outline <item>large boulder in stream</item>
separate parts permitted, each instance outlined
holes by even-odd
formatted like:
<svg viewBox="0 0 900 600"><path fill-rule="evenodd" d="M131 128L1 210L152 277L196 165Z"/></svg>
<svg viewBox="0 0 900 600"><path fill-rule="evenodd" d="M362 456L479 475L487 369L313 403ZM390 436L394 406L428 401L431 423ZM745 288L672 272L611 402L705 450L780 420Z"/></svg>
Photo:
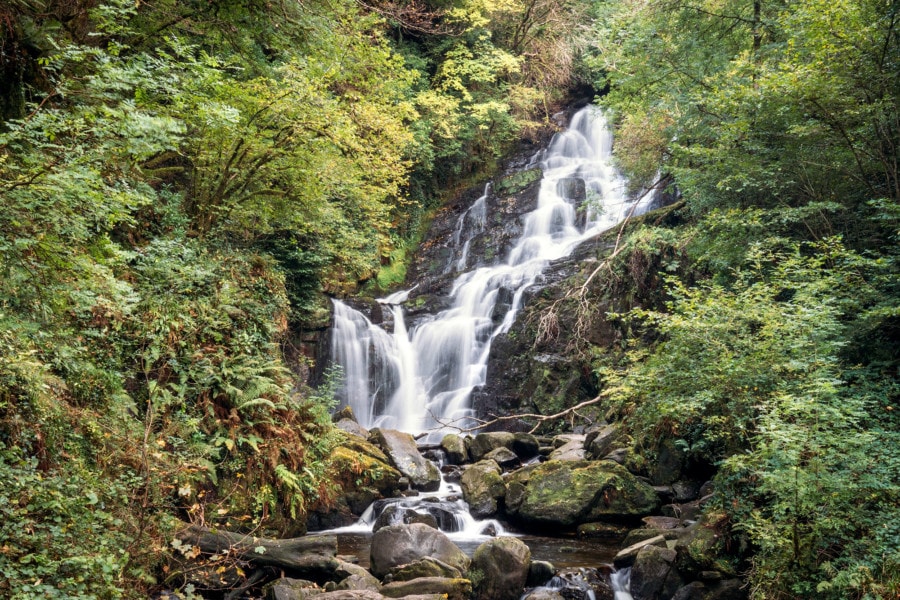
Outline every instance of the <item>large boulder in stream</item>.
<svg viewBox="0 0 900 600"><path fill-rule="evenodd" d="M372 536L370 559L371 571L376 576L382 578L395 567L411 563L427 557L433 558L462 572L466 572L470 563L469 558L442 532L423 524L385 526Z"/></svg>
<svg viewBox="0 0 900 600"><path fill-rule="evenodd" d="M684 582L674 565L676 557L675 550L651 545L647 545L638 552L631 573L630 589L634 600L656 600L662 598L670 598L683 586Z"/></svg>
<svg viewBox="0 0 900 600"><path fill-rule="evenodd" d="M440 472L436 465L424 458L419 452L415 440L411 434L389 429L373 428L370 433L370 441L380 447L387 455L391 462L401 473L407 477L414 488L423 491L435 491L439 489L441 478Z"/></svg>
<svg viewBox="0 0 900 600"><path fill-rule="evenodd" d="M507 486L506 509L510 516L526 524L545 527L574 527L582 523L604 520L622 520L644 516L652 513L658 507L659 499L653 488L640 480L616 463L605 461L598 462L584 461L549 461L539 465L519 470L510 479Z"/></svg>
<svg viewBox="0 0 900 600"><path fill-rule="evenodd" d="M474 600L517 600L522 594L527 581L531 562L531 551L525 543L514 537L501 537L484 542L474 551L470 576L474 584Z"/></svg>
<svg viewBox="0 0 900 600"><path fill-rule="evenodd" d="M461 486L464 500L468 503L471 515L477 519L483 519L494 515L498 509L498 503L504 496L507 488L501 475L501 469L494 460L484 460L466 468L461 479Z"/></svg>
<svg viewBox="0 0 900 600"><path fill-rule="evenodd" d="M448 463L452 465L459 465L468 461L468 454L464 439L456 434L447 434L442 439L440 445L445 454Z"/></svg>

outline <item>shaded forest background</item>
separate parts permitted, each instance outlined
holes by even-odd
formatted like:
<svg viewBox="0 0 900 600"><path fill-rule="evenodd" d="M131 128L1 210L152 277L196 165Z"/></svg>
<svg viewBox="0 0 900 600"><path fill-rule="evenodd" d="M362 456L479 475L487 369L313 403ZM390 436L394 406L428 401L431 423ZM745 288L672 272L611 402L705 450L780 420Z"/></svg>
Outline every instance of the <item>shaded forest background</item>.
<svg viewBox="0 0 900 600"><path fill-rule="evenodd" d="M453 192L490 174L501 157L522 138L540 139L551 127L549 118L576 88L600 91L617 124L616 157L637 188L667 174L680 201L668 225L633 227L620 253L591 289L601 295L622 280L653 277L655 301L623 314L598 314L589 294L571 318L614 320L625 334L619 347L599 348L582 339L571 350L591 357L609 414L630 428L638 455L651 462L663 439L673 442L693 460L716 467L722 566L747 575L754 598L894 598L900 591L900 436L898 432L898 218L900 214L900 53L898 3L884 0L706 1L464 0L397 2L128 2L96 0L6 0L0 4L0 567L0 594L14 598L136 598L168 582L172 533L185 520L289 535L302 532L308 509L337 495L344 476L328 459L340 436L330 425L331 389L304 387L305 364L290 342L298 332L328 323L328 296L387 289L398 283L432 212Z"/></svg>

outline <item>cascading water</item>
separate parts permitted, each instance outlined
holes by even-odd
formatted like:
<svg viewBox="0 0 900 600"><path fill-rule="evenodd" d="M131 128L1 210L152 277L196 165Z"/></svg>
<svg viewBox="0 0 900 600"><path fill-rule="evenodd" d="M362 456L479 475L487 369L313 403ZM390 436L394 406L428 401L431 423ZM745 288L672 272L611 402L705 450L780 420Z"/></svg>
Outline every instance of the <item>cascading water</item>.
<svg viewBox="0 0 900 600"><path fill-rule="evenodd" d="M336 300L331 359L343 367L345 382L341 392L342 403L351 407L363 427L381 426L415 433L430 431L431 439L437 440L446 426L471 426L471 391L485 383L487 362L492 339L510 329L520 308L525 290L534 283L551 261L567 256L584 240L618 223L630 214L641 214L650 204L649 194L637 200L627 197L625 181L611 162L612 138L602 111L589 105L574 116L569 128L555 136L539 162L543 172L536 209L526 216L522 235L504 261L461 273L452 286L450 307L407 331L401 306L406 294L394 295L382 300L393 312L394 332L391 336L356 311ZM471 237L483 229L487 220L486 203L492 190L487 185L483 195L461 216L453 238L458 247L445 268L446 273L466 269ZM497 314L500 297L506 299L499 308L506 309L501 319ZM582 206L574 206L581 197L585 198Z"/></svg>

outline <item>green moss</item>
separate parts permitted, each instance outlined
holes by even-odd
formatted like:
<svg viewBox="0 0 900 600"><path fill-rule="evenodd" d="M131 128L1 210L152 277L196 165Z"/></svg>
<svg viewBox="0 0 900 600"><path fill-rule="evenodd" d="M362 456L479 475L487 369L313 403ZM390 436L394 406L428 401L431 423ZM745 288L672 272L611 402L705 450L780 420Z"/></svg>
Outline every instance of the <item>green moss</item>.
<svg viewBox="0 0 900 600"><path fill-rule="evenodd" d="M513 173L501 179L496 186L497 193L502 194L515 194L520 192L532 184L540 180L542 176L542 169L535 168Z"/></svg>

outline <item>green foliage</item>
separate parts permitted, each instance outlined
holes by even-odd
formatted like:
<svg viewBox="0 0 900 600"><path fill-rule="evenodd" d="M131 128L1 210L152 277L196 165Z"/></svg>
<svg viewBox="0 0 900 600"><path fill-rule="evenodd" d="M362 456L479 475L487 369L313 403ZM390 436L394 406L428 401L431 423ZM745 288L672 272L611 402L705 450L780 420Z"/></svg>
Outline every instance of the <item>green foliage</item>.
<svg viewBox="0 0 900 600"><path fill-rule="evenodd" d="M127 496L130 484L127 479L100 479L78 465L72 464L66 473L46 475L40 471L37 458L25 456L20 449L0 447L0 539L4 540L0 553L0 568L4 574L0 589L4 597L19 600L34 598L64 598L93 599L121 598L129 560L128 546L130 541L122 530L123 522L113 511L121 505L123 496Z"/></svg>
<svg viewBox="0 0 900 600"><path fill-rule="evenodd" d="M708 7L669 2L609 3L599 22L597 52L592 60L599 80L613 85L607 102L620 110L627 126L632 127L636 119L651 130L644 133L645 140L629 142L630 149L647 155L643 160L630 153L625 164L641 177L647 176L645 164L662 158L664 167L672 172L696 211L713 207L799 205L834 202L852 208L876 197L898 198L896 157L898 93L896 61L900 51L900 42L895 34L896 6L892 3L857 0L834 2L806 0L791 3L727 1Z"/></svg>
<svg viewBox="0 0 900 600"><path fill-rule="evenodd" d="M36 2L17 0L0 8L0 425L2 595L14 597L146 597L171 547L166 538L184 517L233 528L299 533L312 502L327 504L335 493L330 454L337 440L329 415L333 393L305 389L282 354L290 328L323 327L329 316L324 294L349 294L367 281L386 287L403 280L410 249L437 197L473 173L486 169L522 131L535 132L552 107L539 91L558 96L570 81L572 50L556 3L460 1L434 8L438 25L409 36L405 26L355 2L125 2ZM556 66L552 76L542 77L533 56L546 40L559 51L541 63Z"/></svg>
<svg viewBox="0 0 900 600"><path fill-rule="evenodd" d="M734 529L756 547L751 575L755 597L890 597L900 584L896 577L900 556L895 551L898 488L897 423L889 398L896 398L896 381L880 366L860 366L847 362L847 347L863 323L874 316L884 326L896 306L895 284L887 283L897 267L893 259L869 259L852 252L835 239L803 245L772 239L753 245L726 283L703 282L692 287L670 277L668 288L671 299L665 312L635 309L627 318L640 321L659 341L651 346L639 342L629 353L626 367L600 369L609 399L628 420L638 442L652 452L658 439L674 438L694 461L719 464L720 505L730 513Z"/></svg>

